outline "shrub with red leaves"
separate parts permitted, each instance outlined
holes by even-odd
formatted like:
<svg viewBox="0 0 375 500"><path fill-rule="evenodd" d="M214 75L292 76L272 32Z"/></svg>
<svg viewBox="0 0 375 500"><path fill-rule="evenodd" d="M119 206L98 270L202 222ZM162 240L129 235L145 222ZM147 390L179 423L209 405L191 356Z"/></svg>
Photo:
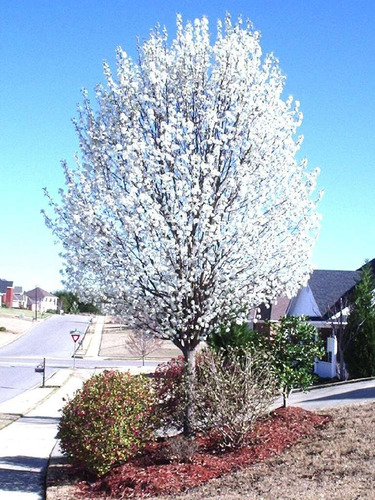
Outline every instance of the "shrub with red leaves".
<svg viewBox="0 0 375 500"><path fill-rule="evenodd" d="M130 458L134 456L148 443L154 439L156 420L153 414L154 402L154 396L151 386L151 382L147 377L139 376L132 376L128 373L116 371L105 371L87 380L82 388L63 408L58 432L61 448L73 463L81 465L89 472L99 475L105 474L115 465L126 462Z"/></svg>
<svg viewBox="0 0 375 500"><path fill-rule="evenodd" d="M173 358L167 362L159 364L156 369L153 376L156 401L155 411L163 427L166 428L174 427L180 429L183 424L183 417L186 398L185 397L184 358L181 356L177 358Z"/></svg>

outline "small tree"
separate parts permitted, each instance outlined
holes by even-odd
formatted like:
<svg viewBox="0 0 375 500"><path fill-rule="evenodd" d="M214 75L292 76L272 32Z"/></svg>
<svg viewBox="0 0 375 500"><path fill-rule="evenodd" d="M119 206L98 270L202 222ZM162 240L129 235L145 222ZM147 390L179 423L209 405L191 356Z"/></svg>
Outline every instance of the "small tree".
<svg viewBox="0 0 375 500"><path fill-rule="evenodd" d="M258 341L258 346L264 349L270 358L278 379L282 391L284 408L288 405L288 399L292 389L298 387L304 390L311 384L314 379L313 370L315 359L324 355L323 342L319 337L316 328L309 323L305 317L290 316L281 318L279 324L267 323L271 331L259 333Z"/></svg>
<svg viewBox="0 0 375 500"><path fill-rule="evenodd" d="M125 343L127 348L130 353L139 357L142 359L142 365L144 366L146 357L154 352L161 347L161 340L156 338L151 334L143 332L136 332L130 331L127 336Z"/></svg>
<svg viewBox="0 0 375 500"><path fill-rule="evenodd" d="M371 266L368 263L363 269L361 273L361 280L356 286L354 290L350 312L345 333L347 343L348 347L345 353L345 360L350 378L358 378L375 376L375 303L374 299L375 281Z"/></svg>
<svg viewBox="0 0 375 500"><path fill-rule="evenodd" d="M246 321L246 313L257 304L286 294L292 296L307 280L310 270L310 252L319 224L312 197L317 173L307 171L305 160L298 162L296 158L302 139L295 134L302 120L298 102L282 96L285 79L274 56L262 56L259 35L250 24L233 24L228 14L223 25L218 23L217 38L212 44L207 18L184 25L178 16L176 38L169 43L166 30L155 29L139 49L136 63L120 48L117 53L117 76L105 65L106 87L97 87L97 108L92 106L86 90L76 125L82 155L76 159L76 169L70 169L65 162L66 191L61 190L61 204L50 199L56 217L46 217L46 223L63 243L67 284L84 300L109 304L110 312L120 313L135 330L148 332L172 341L184 354L188 387L184 434L191 434L195 348L221 325L230 325L236 318L234 311L241 311L241 322Z"/></svg>

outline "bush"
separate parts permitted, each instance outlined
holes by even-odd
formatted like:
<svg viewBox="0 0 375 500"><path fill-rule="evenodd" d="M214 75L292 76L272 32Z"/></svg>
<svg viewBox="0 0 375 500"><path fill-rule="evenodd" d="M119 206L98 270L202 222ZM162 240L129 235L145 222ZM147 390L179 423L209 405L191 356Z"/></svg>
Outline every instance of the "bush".
<svg viewBox="0 0 375 500"><path fill-rule="evenodd" d="M232 348L222 352L218 352L208 349L201 354L197 368L197 382L195 390L195 400L196 423L199 429L205 431L214 430L218 440L223 448L235 449L243 446L248 443L252 429L259 418L268 412L272 403L277 398L277 380L270 363L262 352L252 352L248 350Z"/></svg>
<svg viewBox="0 0 375 500"><path fill-rule="evenodd" d="M5 332L6 331L6 327L2 326L0 326L0 332Z"/></svg>
<svg viewBox="0 0 375 500"><path fill-rule="evenodd" d="M156 402L157 400L156 413L161 425L165 429L172 427L179 429L183 426L183 418L186 398L185 397L184 358L181 356L177 358L173 358L167 362L158 365L154 373L154 383Z"/></svg>
<svg viewBox="0 0 375 500"><path fill-rule="evenodd" d="M97 475L102 475L106 473L115 465L123 463L142 449L148 441L153 440L156 421L154 414L154 407L155 401L151 382L148 378L141 376L135 376L117 371L106 371L88 380L63 409L58 434L63 452L75 463L84 466L86 470Z"/></svg>
<svg viewBox="0 0 375 500"><path fill-rule="evenodd" d="M238 324L234 322L228 327L222 325L216 330L212 332L207 341L208 345L216 351L226 351L233 348L237 349L242 348L246 349L253 341L256 334L249 326L247 323Z"/></svg>
<svg viewBox="0 0 375 500"><path fill-rule="evenodd" d="M261 349L266 352L278 379L280 388L282 389L283 401L283 405L287 406L290 393L295 386L305 390L311 385L316 378L313 372L315 359L321 358L324 354L323 343L321 339L319 339L317 329L303 316L285 316L280 318L279 323L268 323L269 331L260 331L254 347Z"/></svg>
<svg viewBox="0 0 375 500"><path fill-rule="evenodd" d="M196 359L196 367L194 391L194 419L193 426L195 430L206 433L214 429L217 441L221 443L223 448L235 449L246 444L252 429L257 419L268 411L272 403L278 395L278 381L270 362L262 351L254 352L242 347L217 351L208 348L200 352ZM173 427L180 430L183 426L183 418L186 399L185 393L184 358L180 357L159 365L154 373L156 400L156 413L159 421L166 431Z"/></svg>

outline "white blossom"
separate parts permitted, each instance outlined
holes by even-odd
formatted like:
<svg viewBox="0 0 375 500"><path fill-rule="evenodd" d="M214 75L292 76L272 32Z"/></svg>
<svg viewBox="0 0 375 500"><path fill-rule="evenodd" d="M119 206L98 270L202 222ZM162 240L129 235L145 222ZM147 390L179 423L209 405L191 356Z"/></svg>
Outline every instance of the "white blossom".
<svg viewBox="0 0 375 500"><path fill-rule="evenodd" d="M228 15L222 28L219 22L217 40L211 43L207 18L184 25L178 16L176 37L169 45L166 32L156 29L139 49L139 60L134 63L120 47L117 51L117 74L113 76L107 64L104 69L107 86L96 88L97 112L93 109L85 90L76 125L81 153L73 170L63 163L67 183L59 203L50 199L55 216L46 216L46 222L62 242L64 250L66 283L84 299L105 303L110 311L122 314L133 327L172 340L182 349L192 349L220 324L245 320L250 309L284 294L291 296L305 283L310 272L311 248L318 229L316 202L312 199L317 171L308 172L305 159L300 163L295 159L303 138L295 134L302 120L298 102L282 96L285 79L273 55L262 57L259 36L249 25L233 24Z"/></svg>

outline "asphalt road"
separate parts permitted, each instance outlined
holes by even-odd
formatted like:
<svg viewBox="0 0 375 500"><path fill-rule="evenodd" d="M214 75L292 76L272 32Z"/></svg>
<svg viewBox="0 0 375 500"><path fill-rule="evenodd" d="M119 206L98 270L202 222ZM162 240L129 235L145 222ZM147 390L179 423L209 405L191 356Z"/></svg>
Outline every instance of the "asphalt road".
<svg viewBox="0 0 375 500"><path fill-rule="evenodd" d="M52 375L57 368L52 360L59 359L66 366L72 366L72 357L75 345L70 334L75 329L84 332L89 324L90 318L86 316L72 315L65 316L52 316L43 322L36 325L29 332L10 344L0 349L0 402L4 402L33 387L41 384L42 377L40 373L35 373L35 367L46 358L46 378Z"/></svg>
<svg viewBox="0 0 375 500"><path fill-rule="evenodd" d="M356 382L341 383L326 387L311 390L305 393L301 392L292 393L289 402L290 406L299 406L309 410L322 410L347 405L375 402L375 379L370 380L364 380Z"/></svg>
<svg viewBox="0 0 375 500"><path fill-rule="evenodd" d="M54 316L37 325L24 335L12 343L0 349L0 403L4 402L31 388L42 385L42 374L35 372L35 367L46 358L46 370L45 377L47 381L58 369L72 368L74 363L76 369L115 368L139 366L139 360L114 360L99 358L91 358L81 359L77 356L74 361L72 357L75 349L78 345L73 342L70 332L76 329L84 332L89 323L90 318L86 316L72 315ZM146 361L144 365L154 367L159 363L156 361Z"/></svg>

